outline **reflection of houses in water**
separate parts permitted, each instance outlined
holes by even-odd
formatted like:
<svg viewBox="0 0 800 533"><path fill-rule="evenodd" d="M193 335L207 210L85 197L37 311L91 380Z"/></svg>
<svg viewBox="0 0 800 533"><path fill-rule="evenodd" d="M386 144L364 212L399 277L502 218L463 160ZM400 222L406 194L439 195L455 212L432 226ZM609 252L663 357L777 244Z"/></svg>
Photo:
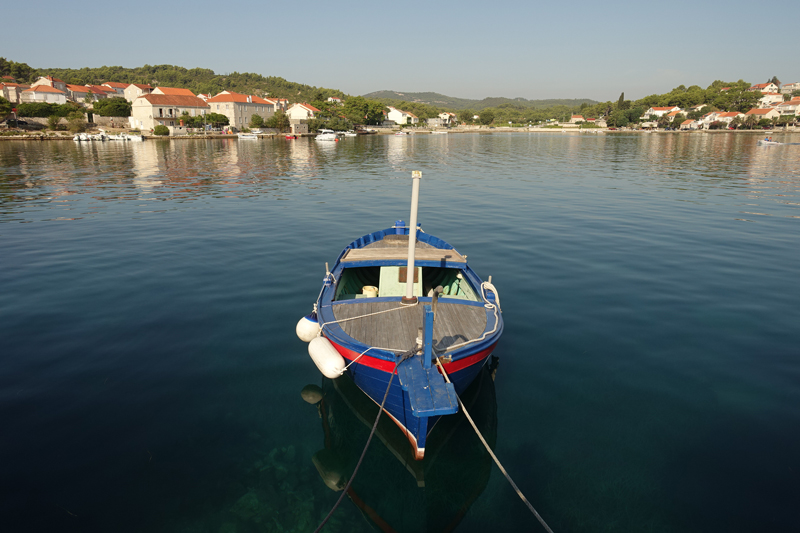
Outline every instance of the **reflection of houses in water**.
<svg viewBox="0 0 800 533"><path fill-rule="evenodd" d="M133 184L139 188L148 191L155 187L162 185L162 181L158 177L160 173L155 143L147 142L143 143L130 143L131 155L131 169L134 175Z"/></svg>
<svg viewBox="0 0 800 533"><path fill-rule="evenodd" d="M383 531L449 531L454 529L487 486L493 461L462 413L442 418L427 440L425 459L416 461L405 436L388 416L382 416L374 439L347 494L369 521ZM324 435L324 448L314 455L313 461L325 484L333 490L343 490L357 463L380 407L368 397L346 375L335 380L323 379L323 387L307 386L303 397L316 396L310 403L318 400ZM497 411L493 374L497 361L493 357L491 370L486 365L461 398L479 429L493 448L496 441Z"/></svg>

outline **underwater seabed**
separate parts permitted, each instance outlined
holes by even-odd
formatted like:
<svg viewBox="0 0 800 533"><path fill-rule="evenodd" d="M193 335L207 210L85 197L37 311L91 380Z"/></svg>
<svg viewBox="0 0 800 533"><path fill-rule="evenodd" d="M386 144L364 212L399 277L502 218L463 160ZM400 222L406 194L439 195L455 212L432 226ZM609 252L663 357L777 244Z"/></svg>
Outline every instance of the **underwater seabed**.
<svg viewBox="0 0 800 533"><path fill-rule="evenodd" d="M345 505L355 505L372 525L379 530L400 532L451 531L463 520L470 507L486 488L492 469L492 459L460 410L454 415L442 417L429 436L427 453L422 461L416 461L405 435L389 417L382 415L374 438L348 492L349 504L343 503L333 516ZM310 384L302 390L303 398L310 403L316 403L322 423L324 447L313 455L312 460L324 484L334 491L341 491L346 485L358 461L380 408L346 376L333 380L323 378L322 388ZM497 433L497 409L494 382L498 359L493 357L462 396L462 400L485 439L494 449Z"/></svg>

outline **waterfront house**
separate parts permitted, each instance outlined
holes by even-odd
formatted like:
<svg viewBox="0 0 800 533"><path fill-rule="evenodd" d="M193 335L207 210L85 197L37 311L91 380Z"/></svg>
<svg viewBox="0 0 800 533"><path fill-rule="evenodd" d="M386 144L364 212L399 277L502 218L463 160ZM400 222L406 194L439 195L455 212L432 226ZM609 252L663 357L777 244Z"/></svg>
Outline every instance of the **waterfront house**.
<svg viewBox="0 0 800 533"><path fill-rule="evenodd" d="M12 104L18 104L22 102L21 95L22 91L29 89L30 85L11 83L0 83L0 94Z"/></svg>
<svg viewBox="0 0 800 533"><path fill-rule="evenodd" d="M86 97L93 93L88 86L84 85L79 85L67 84L67 95L68 99L74 102L80 103L84 103ZM92 100L96 102L97 97L93 97Z"/></svg>
<svg viewBox="0 0 800 533"><path fill-rule="evenodd" d="M570 121L569 122L573 124L581 122L585 122L584 116L580 115L571 115Z"/></svg>
<svg viewBox="0 0 800 533"><path fill-rule="evenodd" d="M66 94L67 90L66 83L60 79L54 78L51 76L44 76L38 78L32 85L31 83L31 88L38 86L48 86L57 89L62 92Z"/></svg>
<svg viewBox="0 0 800 533"><path fill-rule="evenodd" d="M106 82L101 85L110 89L111 89L120 97L124 97L124 91L128 84L116 82Z"/></svg>
<svg viewBox="0 0 800 533"><path fill-rule="evenodd" d="M699 123L694 120L688 119L683 121L680 125L680 130L696 130L700 128L701 127Z"/></svg>
<svg viewBox="0 0 800 533"><path fill-rule="evenodd" d="M800 98L796 98L789 101L783 103L776 106L776 108L779 112L781 117L796 117L798 114L798 109L800 109Z"/></svg>
<svg viewBox="0 0 800 533"><path fill-rule="evenodd" d="M449 112L444 112L437 115L442 121L442 125L449 126L457 122L457 115L453 113Z"/></svg>
<svg viewBox="0 0 800 533"><path fill-rule="evenodd" d="M640 118L644 119L657 117L661 117L665 115L674 111L681 111L681 108L677 106L671 106L669 107L651 107L643 113L645 114Z"/></svg>
<svg viewBox="0 0 800 533"><path fill-rule="evenodd" d="M178 96L196 96L191 90L182 88L164 87L157 87L152 90L151 94L156 94Z"/></svg>
<svg viewBox="0 0 800 533"><path fill-rule="evenodd" d="M419 121L418 117L412 113L397 109L391 106L389 106L388 120L392 121L399 125L412 124L417 124Z"/></svg>
<svg viewBox="0 0 800 533"><path fill-rule="evenodd" d="M775 92L773 93L763 93L762 99L759 99L759 107L763 108L770 107L776 104L783 102L783 95L779 93Z"/></svg>
<svg viewBox="0 0 800 533"><path fill-rule="evenodd" d="M21 103L28 103L41 102L61 104L65 104L67 101L67 96L65 92L50 86L42 84L34 86L21 92Z"/></svg>
<svg viewBox="0 0 800 533"><path fill-rule="evenodd" d="M288 100L283 98L265 98L265 100L272 102L275 106L275 111L282 110L286 112L289 106Z"/></svg>
<svg viewBox="0 0 800 533"><path fill-rule="evenodd" d="M271 118L275 111L275 104L272 102L254 95L246 95L237 93L230 91L224 91L207 100L210 112L222 114L228 117L230 126L240 129L248 126L252 117L257 114L263 119Z"/></svg>
<svg viewBox="0 0 800 533"><path fill-rule="evenodd" d="M718 122L723 122L730 125L734 118L739 117L744 117L743 113L734 111L730 112L719 112L714 120Z"/></svg>
<svg viewBox="0 0 800 533"><path fill-rule="evenodd" d="M156 125L173 126L179 126L181 117L185 113L192 117L208 114L209 108L208 104L195 96L179 95L146 94L133 101L130 120L130 125L134 128L147 130L154 129Z"/></svg>
<svg viewBox="0 0 800 533"><path fill-rule="evenodd" d="M764 119L771 119L780 117L780 112L773 107L769 108L754 108L745 113L745 117L754 116L759 120Z"/></svg>
<svg viewBox="0 0 800 533"><path fill-rule="evenodd" d="M783 94L790 94L795 91L800 91L800 82L796 82L794 83L790 83L782 85L780 92Z"/></svg>
<svg viewBox="0 0 800 533"><path fill-rule="evenodd" d="M285 112L291 121L296 121L314 119L315 117L314 113L320 112L320 110L306 103L295 103Z"/></svg>
<svg viewBox="0 0 800 533"><path fill-rule="evenodd" d="M675 118L677 115L682 113L683 111L679 109L666 114L670 122L673 122Z"/></svg>
<svg viewBox="0 0 800 533"><path fill-rule="evenodd" d="M746 90L753 92L759 91L763 93L772 93L779 92L779 87L773 83L765 83L761 84L755 84Z"/></svg>
<svg viewBox="0 0 800 533"><path fill-rule="evenodd" d="M124 97L127 101L132 102L138 98L144 95L152 93L152 87L148 84L129 84L124 90Z"/></svg>

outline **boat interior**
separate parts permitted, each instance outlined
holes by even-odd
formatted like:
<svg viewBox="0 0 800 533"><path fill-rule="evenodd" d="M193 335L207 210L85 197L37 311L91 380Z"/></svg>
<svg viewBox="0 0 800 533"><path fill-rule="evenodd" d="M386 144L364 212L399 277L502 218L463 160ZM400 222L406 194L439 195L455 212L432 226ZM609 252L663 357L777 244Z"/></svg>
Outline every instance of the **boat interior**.
<svg viewBox="0 0 800 533"><path fill-rule="evenodd" d="M336 291L334 301L338 301L374 297L401 297L405 295L407 283L407 266L368 266L366 267L353 267L343 269ZM433 291L438 285L443 287L442 298L453 298L477 302L482 300L459 268L439 267L416 267L414 277L414 296L433 296Z"/></svg>

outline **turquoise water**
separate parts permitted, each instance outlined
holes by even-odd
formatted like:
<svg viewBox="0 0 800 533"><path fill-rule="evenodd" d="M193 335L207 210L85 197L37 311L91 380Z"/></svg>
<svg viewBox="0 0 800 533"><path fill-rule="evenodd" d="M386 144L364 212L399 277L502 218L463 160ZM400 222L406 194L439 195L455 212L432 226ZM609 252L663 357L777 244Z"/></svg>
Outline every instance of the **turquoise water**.
<svg viewBox="0 0 800 533"><path fill-rule="evenodd" d="M420 220L425 230L450 242L499 290L506 328L496 355L496 453L523 492L555 531L794 531L800 490L800 311L800 151L794 146L756 147L757 136L721 134L578 135L522 133L350 138L334 144L302 140L149 141L141 144L0 143L0 457L0 531L172 531L228 533L313 530L340 495L324 486L310 458L325 446L326 433L317 408L301 400L300 389L323 381L294 332L296 320L310 311L325 269L348 241L408 217L411 170L423 170ZM495 467L483 489L466 507L457 531L542 530ZM369 531L373 526L347 497L324 531ZM364 468L367 476L387 475L376 466ZM388 456L375 439L375 458ZM800 134L776 140L799 142Z"/></svg>

